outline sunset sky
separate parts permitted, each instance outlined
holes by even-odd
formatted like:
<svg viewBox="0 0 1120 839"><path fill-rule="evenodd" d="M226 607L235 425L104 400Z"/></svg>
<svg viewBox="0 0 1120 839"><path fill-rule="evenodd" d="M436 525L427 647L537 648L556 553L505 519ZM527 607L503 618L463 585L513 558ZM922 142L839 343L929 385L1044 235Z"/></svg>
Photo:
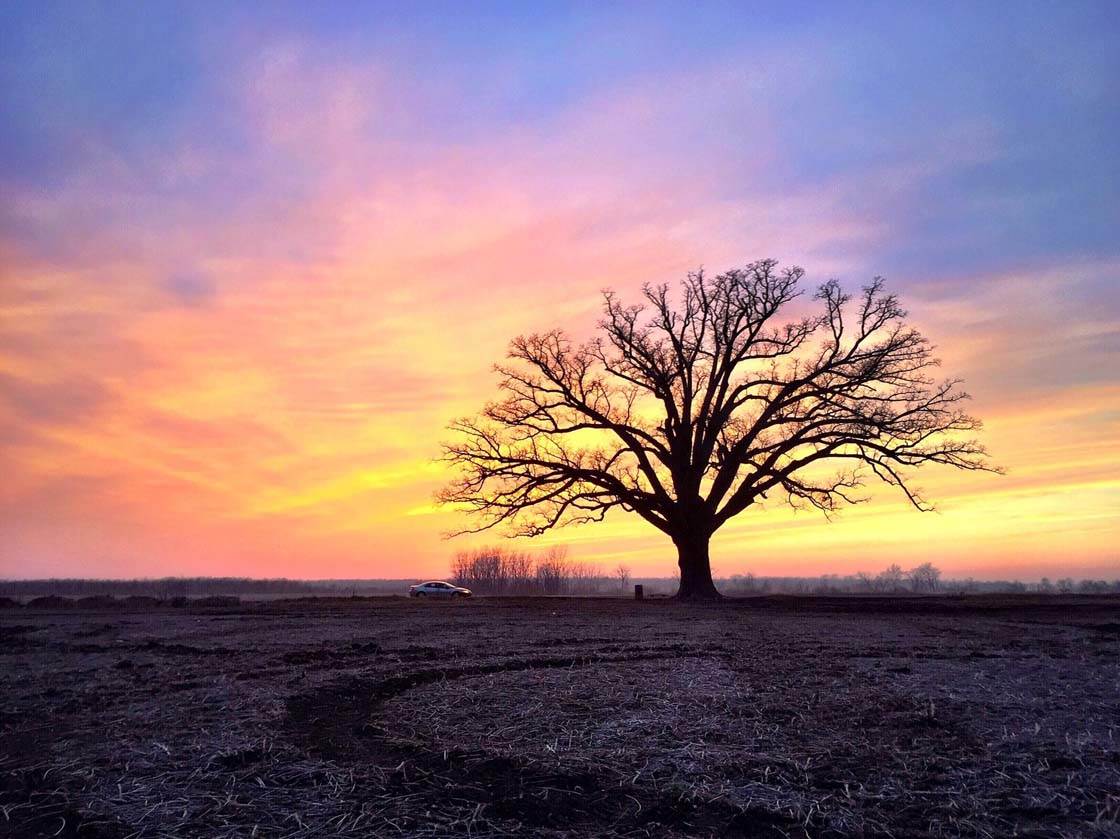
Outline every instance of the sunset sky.
<svg viewBox="0 0 1120 839"><path fill-rule="evenodd" d="M588 335L606 286L631 298L642 283L673 280L702 265L715 271L767 256L804 267L812 284L835 276L852 289L881 273L974 397L969 409L987 423L982 437L1006 476L928 471L917 480L940 509L920 515L889 491L827 523L819 514L752 509L715 536L715 573L797 574L844 573L933 560L950 577L1120 576L1120 3L548 4L121 4L24 2L0 8L0 577L222 575L359 578L445 576L452 552L496 537L443 541L462 514L435 507L431 494L448 476L436 460L447 423L496 395L492 366L514 335L557 326ZM599 525L555 531L525 546L566 544L579 562L668 576L676 555L666 537L622 513Z"/></svg>

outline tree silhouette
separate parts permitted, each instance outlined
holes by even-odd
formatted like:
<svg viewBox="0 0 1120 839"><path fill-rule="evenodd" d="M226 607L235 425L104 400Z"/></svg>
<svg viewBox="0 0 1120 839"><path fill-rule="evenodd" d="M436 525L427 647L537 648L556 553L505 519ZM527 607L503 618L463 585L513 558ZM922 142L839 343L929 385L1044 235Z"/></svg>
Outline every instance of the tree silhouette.
<svg viewBox="0 0 1120 839"><path fill-rule="evenodd" d="M881 591L892 593L896 593L903 590L903 585L905 578L905 574L902 568L897 563L893 563L885 569L877 576L876 581L878 586Z"/></svg>
<svg viewBox="0 0 1120 839"><path fill-rule="evenodd" d="M452 423L457 438L445 445L445 457L457 475L437 496L442 502L465 506L481 523L462 532L476 532L503 524L514 535L535 536L559 525L599 521L614 508L635 513L669 536L678 550L681 598L718 597L709 565L709 539L728 520L770 496L830 514L843 504L866 500L856 493L869 475L899 488L917 510L930 508L907 482L910 469L933 462L968 470L990 469L982 445L958 435L977 430L981 423L960 409L959 379L936 380L930 375L938 363L926 338L905 323L905 313L878 277L853 300L834 279L819 287L814 297L823 313L778 322L778 315L795 305L804 271L764 260L711 277L701 272L686 276L675 296L668 285L646 286L643 305L625 306L612 291L606 291L599 338L576 344L559 329L512 340L508 364L499 365L501 397L473 417Z"/></svg>
<svg viewBox="0 0 1120 839"><path fill-rule="evenodd" d="M930 562L925 562L912 569L909 575L914 592L934 593L939 589L941 573L939 569Z"/></svg>

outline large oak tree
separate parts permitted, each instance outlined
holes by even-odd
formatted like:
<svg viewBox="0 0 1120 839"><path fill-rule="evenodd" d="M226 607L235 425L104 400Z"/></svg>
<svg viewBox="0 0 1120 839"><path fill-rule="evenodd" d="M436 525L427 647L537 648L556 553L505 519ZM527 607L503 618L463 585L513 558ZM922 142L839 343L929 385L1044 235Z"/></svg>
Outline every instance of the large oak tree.
<svg viewBox="0 0 1120 839"><path fill-rule="evenodd" d="M559 330L515 338L510 347L509 363L499 366L501 399L487 405L478 417L456 420L445 454L457 477L439 493L440 500L466 507L479 521L468 533L503 525L514 535L535 536L559 525L598 521L615 508L637 514L670 537L678 552L681 598L718 597L710 571L709 544L714 533L732 518L768 497L831 514L841 505L865 499L859 489L869 477L897 487L919 511L930 507L907 482L914 467L941 464L967 470L991 469L982 446L969 437L981 424L959 407L967 397L956 380L933 377L938 362L927 339L905 322L906 314L878 277L853 298L835 280L818 287L813 303L799 299L803 271L765 260L717 275L691 274L678 285L645 286L642 305L627 305L606 291L599 338L577 344ZM813 308L817 313L791 318L789 310Z"/></svg>

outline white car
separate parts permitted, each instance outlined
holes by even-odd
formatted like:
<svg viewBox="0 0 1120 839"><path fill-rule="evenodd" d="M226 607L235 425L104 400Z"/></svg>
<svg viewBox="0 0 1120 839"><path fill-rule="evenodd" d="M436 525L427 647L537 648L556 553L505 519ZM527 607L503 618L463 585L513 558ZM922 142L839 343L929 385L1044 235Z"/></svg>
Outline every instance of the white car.
<svg viewBox="0 0 1120 839"><path fill-rule="evenodd" d="M472 594L471 590L442 581L431 581L409 586L409 596L418 598L427 597L444 597L449 598L470 597Z"/></svg>

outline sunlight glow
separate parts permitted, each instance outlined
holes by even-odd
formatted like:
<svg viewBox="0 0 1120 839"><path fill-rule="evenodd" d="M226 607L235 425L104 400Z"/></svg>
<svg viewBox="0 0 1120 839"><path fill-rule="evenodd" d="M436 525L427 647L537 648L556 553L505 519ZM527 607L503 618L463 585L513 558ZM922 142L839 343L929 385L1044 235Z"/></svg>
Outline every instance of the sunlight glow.
<svg viewBox="0 0 1120 839"><path fill-rule="evenodd" d="M391 52L339 49L293 22L250 41L186 35L186 49L209 57L190 93L162 93L114 126L74 105L21 98L21 123L50 120L49 173L0 169L0 431L5 479L0 484L0 576L189 574L396 577L443 573L453 551L498 537L442 541L462 517L431 502L447 473L436 460L447 423L495 396L493 365L514 335L559 326L582 338L593 329L605 286L631 299L642 283L670 281L701 265L717 270L767 255L805 266L812 284L836 275L851 289L881 272L937 346L947 374L964 377L989 450L1007 475L927 473L917 480L940 511L921 515L886 490L828 523L818 514L752 509L715 536L716 573L821 574L933 560L950 576L1120 575L1120 389L1115 366L1118 329L1116 240L1084 241L1048 222L1084 206L1073 161L1067 184L1035 186L1017 167L1018 155L1065 155L1064 150L1013 147L1033 123L1018 108L1028 98L1067 94L1037 86L1000 111L989 101L931 101L945 135L883 94L866 93L882 136L836 134L791 120L788 102L824 123L845 88L876 79L875 67L829 51L812 67L787 45L686 54L665 64L644 53L633 59L641 69L534 92L536 58L521 68L486 63L467 79L445 64L428 71ZM624 561L637 574L672 574L672 545L642 522L613 514L602 525L549 533L538 544L570 544L573 558L607 568ZM1014 208L991 185L1015 177ZM107 102L117 96L106 78L88 81ZM790 35L805 46L827 42L817 30ZM28 92L47 81L13 70ZM78 58L52 54L61 73ZM1034 246L1042 230L1052 237L1045 253ZM1071 103L1072 129L1083 119L1080 103ZM742 66L744 52L769 71ZM831 145L805 147L807 133Z"/></svg>

